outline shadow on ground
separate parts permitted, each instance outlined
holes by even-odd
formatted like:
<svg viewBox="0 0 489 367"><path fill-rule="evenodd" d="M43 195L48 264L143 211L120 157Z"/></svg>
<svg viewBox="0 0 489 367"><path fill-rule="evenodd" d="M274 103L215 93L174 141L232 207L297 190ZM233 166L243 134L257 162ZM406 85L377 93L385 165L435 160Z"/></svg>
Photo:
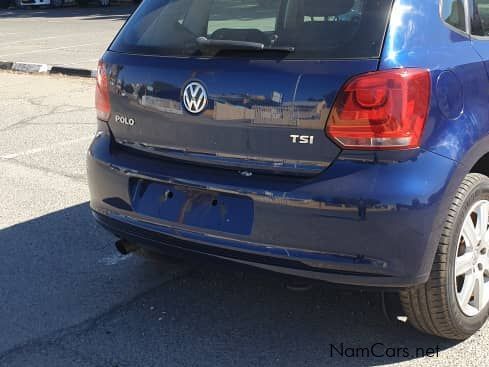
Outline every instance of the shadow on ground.
<svg viewBox="0 0 489 367"><path fill-rule="evenodd" d="M105 313L116 305L127 302L136 296L163 283L168 275L177 269L169 268L162 273L159 268L147 264L133 256L124 257L118 255L113 247L114 238L96 225L93 220L87 204L85 203L0 230L0 298L1 302L0 325L0 356L8 350L24 343L36 340L86 321Z"/></svg>
<svg viewBox="0 0 489 367"><path fill-rule="evenodd" d="M319 283L306 292L292 292L284 284L290 280L279 275L243 268L208 263L189 269L182 265L158 265L133 257L119 257L111 247L113 238L94 224L86 203L16 225L0 231L0 290L3 310L0 320L0 365L4 366L145 366L317 366L324 365L375 366L402 361L416 361L422 351L417 348L447 349L455 344L419 334L407 326L389 323L384 319L379 294L342 290ZM403 348L395 352L388 348Z"/></svg>

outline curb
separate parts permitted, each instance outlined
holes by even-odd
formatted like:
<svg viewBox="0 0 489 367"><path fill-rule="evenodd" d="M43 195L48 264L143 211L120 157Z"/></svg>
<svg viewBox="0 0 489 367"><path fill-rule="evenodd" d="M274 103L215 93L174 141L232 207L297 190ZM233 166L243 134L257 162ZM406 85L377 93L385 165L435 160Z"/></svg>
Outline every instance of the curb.
<svg viewBox="0 0 489 367"><path fill-rule="evenodd" d="M12 62L0 61L0 70L8 70L16 72L25 73L32 73L60 75L82 77L88 78L92 78L96 77L96 70L92 70L80 68L75 68L59 66L55 66L46 64L31 63L19 62Z"/></svg>

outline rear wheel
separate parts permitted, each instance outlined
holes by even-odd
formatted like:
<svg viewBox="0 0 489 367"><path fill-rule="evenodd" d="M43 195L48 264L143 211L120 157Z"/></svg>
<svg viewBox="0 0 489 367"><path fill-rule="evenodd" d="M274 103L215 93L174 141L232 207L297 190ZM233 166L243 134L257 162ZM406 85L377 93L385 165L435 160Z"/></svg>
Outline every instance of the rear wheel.
<svg viewBox="0 0 489 367"><path fill-rule="evenodd" d="M411 324L422 332L450 339L462 340L468 338L480 329L488 318L489 302L489 178L480 174L469 174L464 180L458 190L448 214L429 280L426 284L401 291L401 302Z"/></svg>

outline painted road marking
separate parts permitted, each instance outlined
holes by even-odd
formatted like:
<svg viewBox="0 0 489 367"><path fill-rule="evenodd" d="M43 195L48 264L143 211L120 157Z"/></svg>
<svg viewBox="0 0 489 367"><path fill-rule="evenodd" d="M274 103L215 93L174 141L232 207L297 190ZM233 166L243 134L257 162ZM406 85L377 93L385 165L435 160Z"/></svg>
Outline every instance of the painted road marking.
<svg viewBox="0 0 489 367"><path fill-rule="evenodd" d="M94 42L96 43L80 44L75 45L46 49L41 49L15 53L8 54L4 54L0 55L0 58L9 56L20 55L48 52L52 51L68 49L83 47L88 46L99 45L103 44L106 45L106 42Z"/></svg>
<svg viewBox="0 0 489 367"><path fill-rule="evenodd" d="M0 46L13 45L13 44L24 43L39 41L56 39L69 37L86 36L86 33L69 33L69 34L53 36L48 36L36 38L27 38L20 40L5 42L0 42ZM90 34L99 33L106 33L105 31L103 32L93 32ZM2 34L1 32L0 35Z"/></svg>
<svg viewBox="0 0 489 367"><path fill-rule="evenodd" d="M27 150L23 152L0 155L0 159L5 160L9 160L24 156L35 154L52 150L54 148L71 145L77 143L90 140L94 137L92 136L88 137L84 137L72 140L51 144L48 146Z"/></svg>

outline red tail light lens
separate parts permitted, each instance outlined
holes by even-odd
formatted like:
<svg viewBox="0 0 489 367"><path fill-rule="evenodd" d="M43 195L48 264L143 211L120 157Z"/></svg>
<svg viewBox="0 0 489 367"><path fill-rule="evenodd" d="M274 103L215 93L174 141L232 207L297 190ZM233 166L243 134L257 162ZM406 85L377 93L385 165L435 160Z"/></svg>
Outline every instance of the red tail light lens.
<svg viewBox="0 0 489 367"><path fill-rule="evenodd" d="M95 101L98 119L105 121L108 121L110 117L111 111L110 99L109 94L109 87L107 73L105 64L101 61L99 61L97 72L97 81L96 86Z"/></svg>
<svg viewBox="0 0 489 367"><path fill-rule="evenodd" d="M343 147L347 149L373 150L392 149L410 149L419 147L420 142L428 114L431 90L431 80L429 71L420 69L397 69L370 73L356 77L346 84L337 99L332 109L326 128L328 135Z"/></svg>

